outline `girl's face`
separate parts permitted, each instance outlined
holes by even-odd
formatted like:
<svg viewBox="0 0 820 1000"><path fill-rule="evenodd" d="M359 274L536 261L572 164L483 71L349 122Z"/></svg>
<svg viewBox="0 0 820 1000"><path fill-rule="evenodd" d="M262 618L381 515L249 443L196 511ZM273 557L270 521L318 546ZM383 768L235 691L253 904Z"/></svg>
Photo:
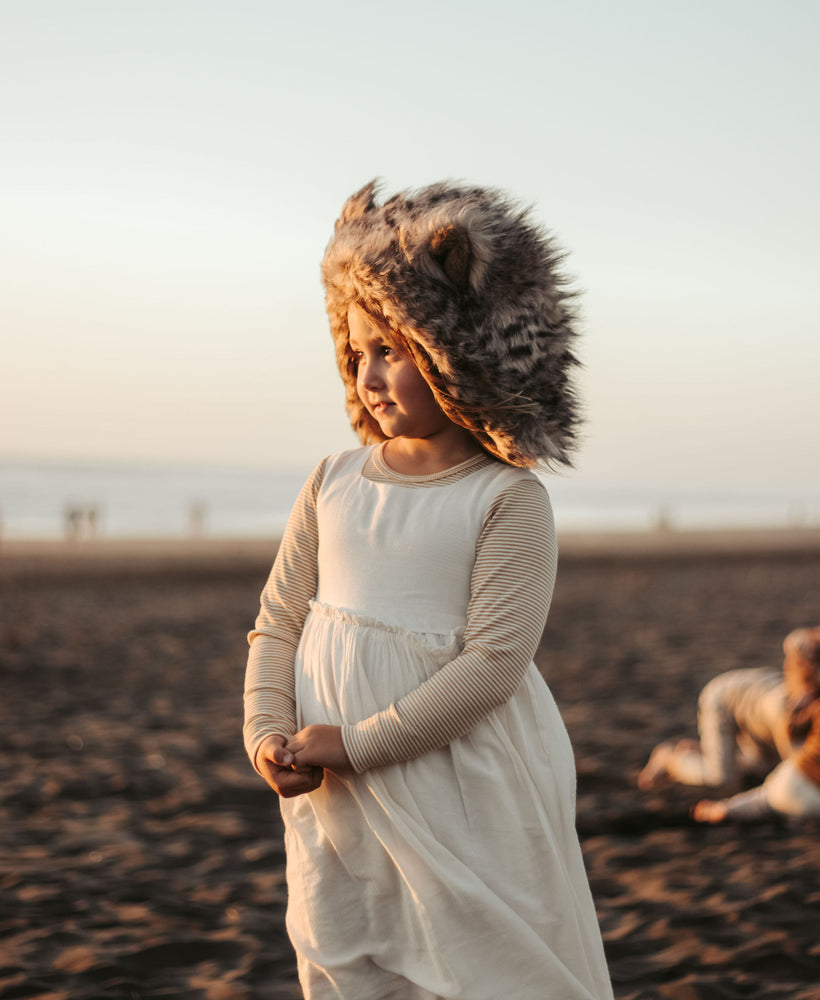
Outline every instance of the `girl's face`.
<svg viewBox="0 0 820 1000"><path fill-rule="evenodd" d="M411 359L400 353L391 345L383 330L355 303L349 308L348 316L350 348L357 360L357 389L359 397L386 437L428 438L453 425L437 404L430 388Z"/></svg>

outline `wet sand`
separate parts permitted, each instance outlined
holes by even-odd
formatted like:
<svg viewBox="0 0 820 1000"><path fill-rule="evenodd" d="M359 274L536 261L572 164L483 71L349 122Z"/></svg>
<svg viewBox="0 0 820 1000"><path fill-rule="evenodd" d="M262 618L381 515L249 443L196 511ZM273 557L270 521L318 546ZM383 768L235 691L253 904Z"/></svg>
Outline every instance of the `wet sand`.
<svg viewBox="0 0 820 1000"><path fill-rule="evenodd" d="M283 848L276 800L251 770L241 745L241 694L245 640L272 555L271 543L32 545L7 542L0 551L0 659L4 696L0 704L0 830L0 998L71 1000L154 997L228 1000L297 997L294 962L284 930ZM555 601L538 659L561 707L575 746L579 777L578 823L617 998L820 1000L820 824L702 827L688 819L697 789L641 794L634 781L652 746L661 739L695 735L695 703L701 685L723 669L779 663L781 638L794 626L820 623L820 540L816 531L700 537L677 535L565 539Z"/></svg>

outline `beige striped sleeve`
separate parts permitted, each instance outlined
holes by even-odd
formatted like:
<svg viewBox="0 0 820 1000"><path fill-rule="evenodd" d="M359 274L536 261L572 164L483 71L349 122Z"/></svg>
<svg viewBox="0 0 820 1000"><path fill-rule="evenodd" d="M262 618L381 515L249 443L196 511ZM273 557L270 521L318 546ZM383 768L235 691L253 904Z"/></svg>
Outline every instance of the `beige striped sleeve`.
<svg viewBox="0 0 820 1000"><path fill-rule="evenodd" d="M462 653L408 695L359 723L342 727L342 737L350 762L356 771L412 759L461 737L494 709L504 704L516 691L540 641L552 596L557 562L557 547L550 503L543 485L535 478L523 480L499 494L487 513L477 545Z"/></svg>
<svg viewBox="0 0 820 1000"><path fill-rule="evenodd" d="M316 595L318 576L318 530L315 503L326 465L324 460L308 478L293 507L271 573L261 596L260 609L254 628L248 635L250 647L246 670L244 694L245 720L243 733L246 750L253 765L260 745L270 735L279 734L289 738L296 730L294 666L296 653L311 599Z"/></svg>

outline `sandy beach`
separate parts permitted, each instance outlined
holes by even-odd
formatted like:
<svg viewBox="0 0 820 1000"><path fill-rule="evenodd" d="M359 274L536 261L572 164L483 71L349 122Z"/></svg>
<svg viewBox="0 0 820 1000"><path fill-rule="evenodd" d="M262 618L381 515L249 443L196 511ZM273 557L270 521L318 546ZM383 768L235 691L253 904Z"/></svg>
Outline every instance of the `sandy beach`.
<svg viewBox="0 0 820 1000"><path fill-rule="evenodd" d="M284 930L283 846L276 799L250 768L241 745L241 691L248 629L276 546L270 541L27 543L4 540L0 548L0 668L3 677L0 824L2 828L0 998L71 1000L154 997L229 1000L299 997L294 961ZM820 624L820 530L563 537L558 586L538 662L559 703L575 746L579 780L577 820L617 998L820 1000L820 823L703 827L689 820L697 789L639 793L635 780L653 745L661 739L695 735L697 692L713 674L737 667L779 664L781 638L795 626Z"/></svg>

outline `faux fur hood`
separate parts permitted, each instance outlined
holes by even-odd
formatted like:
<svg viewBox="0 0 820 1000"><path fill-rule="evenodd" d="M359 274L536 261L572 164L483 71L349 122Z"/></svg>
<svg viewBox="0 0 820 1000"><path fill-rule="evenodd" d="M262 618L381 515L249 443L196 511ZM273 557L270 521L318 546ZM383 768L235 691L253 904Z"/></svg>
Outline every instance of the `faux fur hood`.
<svg viewBox="0 0 820 1000"><path fill-rule="evenodd" d="M451 420L469 430L486 450L511 465L569 464L579 420L571 377L575 365L573 293L558 268L563 256L550 237L528 218L528 213L501 192L444 182L415 191L401 192L379 205L375 180L346 201L323 259L322 276L339 369L346 386L346 404L351 423L364 444L384 440L384 435L359 399L352 353L349 348L347 310L354 301L373 317L401 335L441 407Z"/></svg>

